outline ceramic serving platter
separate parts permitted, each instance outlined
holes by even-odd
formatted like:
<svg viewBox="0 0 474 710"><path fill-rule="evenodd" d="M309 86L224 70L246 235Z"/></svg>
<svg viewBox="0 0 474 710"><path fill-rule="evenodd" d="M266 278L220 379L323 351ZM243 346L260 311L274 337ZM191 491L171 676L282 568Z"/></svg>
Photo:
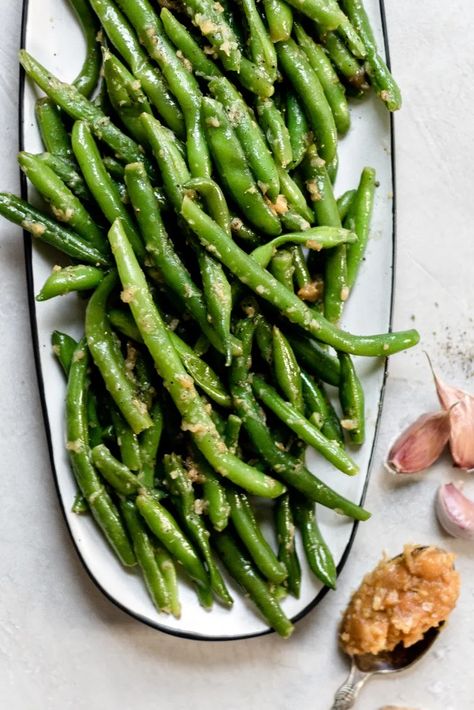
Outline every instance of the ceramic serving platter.
<svg viewBox="0 0 474 710"><path fill-rule="evenodd" d="M78 516L70 511L76 490L65 450L64 404L65 382L50 347L51 332L56 328L78 337L83 333L83 307L75 294L36 305L34 297L59 258L56 252L36 243L34 249L26 236L26 263L28 278L32 329L39 385L52 464L59 499L72 540L91 579L113 603L139 620L165 632L195 639L225 640L258 636L270 631L253 607L229 581L235 600L232 610L228 611L216 604L210 613L200 608L193 589L181 581L182 616L179 620L158 614L151 603L139 574L122 568L100 535L90 516ZM392 131L390 117L380 101L373 97L352 106L352 129L340 143L340 164L336 187L337 195L357 185L361 169L366 165L375 167L380 185L377 192L370 242L358 281L345 310L343 326L355 333L382 332L390 329L393 282L394 234L394 197L393 192ZM22 45L58 76L67 81L76 77L84 56L84 43L76 20L66 0L25 0ZM357 365L365 386L367 417L367 440L362 450L352 452L360 467L360 475L351 478L339 473L316 454L309 454L309 468L344 495L355 501L363 501L368 483L371 458L383 394L385 372L384 361L358 360ZM352 521L322 508L319 515L322 531L333 553L340 572L350 550L356 530ZM34 105L38 94L22 76L20 130L22 149L38 153L42 148L34 117ZM284 611L294 620L300 619L321 601L326 592L304 566L300 600L289 597L283 601ZM387 51L382 3L377 0L365 0L382 53ZM32 201L38 198L25 183L24 194Z"/></svg>

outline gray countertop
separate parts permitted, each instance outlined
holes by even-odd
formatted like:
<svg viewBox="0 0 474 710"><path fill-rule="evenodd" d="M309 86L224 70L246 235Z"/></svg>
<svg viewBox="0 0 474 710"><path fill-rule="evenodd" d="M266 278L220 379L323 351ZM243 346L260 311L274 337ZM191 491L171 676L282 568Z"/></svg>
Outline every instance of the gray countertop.
<svg viewBox="0 0 474 710"><path fill-rule="evenodd" d="M90 582L72 548L57 504L41 414L31 344L22 241L19 231L0 221L0 409L2 524L0 530L0 683L3 706L11 710L109 710L128 707L169 710L240 710L244 707L278 710L326 710L348 667L336 648L335 625L354 587L385 550L394 555L407 542L442 544L457 553L463 584L460 602L434 651L415 671L390 680L375 679L362 691L359 710L377 710L387 704L427 710L468 710L474 706L472 662L474 655L474 580L472 543L447 538L436 525L432 501L440 481L466 479L466 492L474 497L474 480L453 470L447 457L418 481L396 480L385 473L381 464L389 441L414 417L437 406L430 373L421 347L392 359L378 443L366 505L375 513L370 521L361 525L350 557L341 576L337 593L331 593L298 627L287 643L274 636L223 644L188 641L169 637L139 624L111 605ZM386 0L392 64L404 93L404 107L395 120L398 214L398 234L395 327L414 325L421 330L423 345L448 380L473 389L474 353L472 306L474 300L472 214L474 180L472 100L474 5L469 1ZM3 7L0 88L0 140L1 190L18 191L17 149L18 51L21 9L19 0Z"/></svg>

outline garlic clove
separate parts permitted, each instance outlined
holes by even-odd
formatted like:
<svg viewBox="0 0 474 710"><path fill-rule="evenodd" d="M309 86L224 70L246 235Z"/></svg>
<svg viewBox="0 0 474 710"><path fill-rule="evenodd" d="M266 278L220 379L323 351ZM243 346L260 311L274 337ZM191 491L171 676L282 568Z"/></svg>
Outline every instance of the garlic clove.
<svg viewBox="0 0 474 710"><path fill-rule="evenodd" d="M438 398L443 409L448 410L467 395L467 393L460 389L447 384L436 375L433 370L433 375L436 387Z"/></svg>
<svg viewBox="0 0 474 710"><path fill-rule="evenodd" d="M474 502L466 497L454 484L450 483L439 486L435 504L437 517L440 524L446 532L455 537L471 540L474 540Z"/></svg>
<svg viewBox="0 0 474 710"><path fill-rule="evenodd" d="M474 399L471 395L466 394L455 404L448 411L450 423L450 435L449 440L451 455L455 466L465 470L474 470Z"/></svg>
<svg viewBox="0 0 474 710"><path fill-rule="evenodd" d="M422 415L399 436L390 449L385 466L390 472L398 474L408 474L415 473L425 470L437 460L448 442L450 430L450 418L448 412L442 411Z"/></svg>

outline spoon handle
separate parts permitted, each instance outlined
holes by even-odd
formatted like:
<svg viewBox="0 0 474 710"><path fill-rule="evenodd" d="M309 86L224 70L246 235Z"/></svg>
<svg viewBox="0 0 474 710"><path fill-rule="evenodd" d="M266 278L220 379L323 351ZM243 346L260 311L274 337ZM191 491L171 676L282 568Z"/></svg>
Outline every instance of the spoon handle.
<svg viewBox="0 0 474 710"><path fill-rule="evenodd" d="M331 710L348 710L353 707L360 691L363 686L372 674L363 672L358 669L353 660L351 669L348 677L337 691L334 700Z"/></svg>

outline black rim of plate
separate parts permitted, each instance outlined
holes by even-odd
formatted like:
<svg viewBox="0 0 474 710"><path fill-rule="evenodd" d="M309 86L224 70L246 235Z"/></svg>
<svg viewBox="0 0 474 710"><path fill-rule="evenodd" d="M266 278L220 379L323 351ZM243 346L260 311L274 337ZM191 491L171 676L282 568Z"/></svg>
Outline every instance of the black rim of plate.
<svg viewBox="0 0 474 710"><path fill-rule="evenodd" d="M128 615L150 627L176 637L201 641L233 641L261 637L275 632L270 628L260 632L249 634L222 636L204 636L197 633L183 632L163 626L159 621L154 622L129 609L111 595L109 591L102 586L92 573L81 554L68 523L64 501L60 492L55 463L45 392L43 375L41 367L33 276L31 235L24 231L24 247L30 323L36 371L50 462L55 486L66 527L81 564L91 580L107 599ZM391 290L389 313L389 329L392 329L395 284L396 230L396 196L394 118L391 112L390 118L391 175L393 200L392 205L392 245ZM380 425L381 413L385 392L389 361L385 361L383 377L378 406L378 413L371 452L369 459L366 477L359 504L363 505L366 497ZM24 98L26 78L24 70L20 66L19 85L19 143L20 151L24 151ZM320 603L330 589L324 586L311 602L301 611L290 620L294 623L298 622ZM390 68L390 60L387 25L384 0L379 0L379 5L387 66ZM339 576L349 556L360 522L354 521L350 537L337 567L337 575ZM23 0L21 27L21 47L25 46L28 21L29 0ZM27 181L25 175L20 171L21 195L27 200Z"/></svg>

